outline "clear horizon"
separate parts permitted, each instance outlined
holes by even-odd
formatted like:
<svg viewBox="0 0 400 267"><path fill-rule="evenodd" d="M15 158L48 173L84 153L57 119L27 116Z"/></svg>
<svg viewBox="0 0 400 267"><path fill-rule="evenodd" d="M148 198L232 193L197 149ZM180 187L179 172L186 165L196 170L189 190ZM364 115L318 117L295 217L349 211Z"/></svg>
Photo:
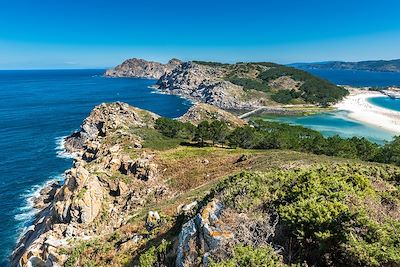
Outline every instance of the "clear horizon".
<svg viewBox="0 0 400 267"><path fill-rule="evenodd" d="M400 46L400 22L397 18L397 12L400 8L400 3L394 0L380 1L348 1L340 0L327 3L315 0L277 2L255 1L212 1L208 0L197 3L181 1L157 1L135 3L121 0L112 4L108 1L54 1L46 0L39 2L31 0L3 3L0 13L0 69L5 70L28 69L63 69L106 68L114 66L126 59L136 57L154 61L165 62L174 57L184 60L201 60L226 62L251 61L268 61L285 64L301 62L387 60L400 58L398 50Z"/></svg>

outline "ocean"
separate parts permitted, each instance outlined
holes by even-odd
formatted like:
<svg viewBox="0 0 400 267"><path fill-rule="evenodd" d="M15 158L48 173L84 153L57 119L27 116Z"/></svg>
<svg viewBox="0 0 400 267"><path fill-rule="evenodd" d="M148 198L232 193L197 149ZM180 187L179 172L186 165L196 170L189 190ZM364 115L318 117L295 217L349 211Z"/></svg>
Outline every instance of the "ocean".
<svg viewBox="0 0 400 267"><path fill-rule="evenodd" d="M375 87L396 86L400 86L400 73L392 72L378 72L366 71L344 70L326 70L312 69L302 68L305 70L315 75L328 80L335 84L342 85L347 85L357 87Z"/></svg>
<svg viewBox="0 0 400 267"><path fill-rule="evenodd" d="M122 101L141 108L150 110L160 115L173 118L182 115L191 106L190 102L179 97L170 95L158 94L148 87L156 81L141 79L117 79L101 77L105 70L48 70L44 71L0 71L0 219L0 266L7 266L7 259L23 229L29 226L34 212L31 205L29 198L37 194L41 187L50 180L60 180L65 170L71 167L72 160L63 155L60 147L62 138L78 129L83 120L95 106L103 102Z"/></svg>

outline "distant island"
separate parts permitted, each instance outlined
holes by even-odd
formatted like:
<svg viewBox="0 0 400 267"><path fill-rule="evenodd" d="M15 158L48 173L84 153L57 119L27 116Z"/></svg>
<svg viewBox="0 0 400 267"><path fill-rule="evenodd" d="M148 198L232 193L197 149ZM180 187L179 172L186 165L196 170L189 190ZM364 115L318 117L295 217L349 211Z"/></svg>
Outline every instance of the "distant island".
<svg viewBox="0 0 400 267"><path fill-rule="evenodd" d="M290 64L290 66L299 68L304 69L313 69L336 70L360 70L365 71L388 72L400 72L400 59L396 59L394 60L375 60L355 62L332 61L313 63L298 63Z"/></svg>
<svg viewBox="0 0 400 267"><path fill-rule="evenodd" d="M167 64L163 64L134 58L127 60L113 69L107 71L105 75L111 77L126 77L158 79L156 87L164 92L177 95L181 95L192 100L209 104L228 110L252 110L265 107L272 108L280 107L284 105L307 106L328 106L339 101L348 94L347 90L315 76L305 71L286 66L268 62L241 62L234 64L198 61L182 62L176 59L170 60Z"/></svg>

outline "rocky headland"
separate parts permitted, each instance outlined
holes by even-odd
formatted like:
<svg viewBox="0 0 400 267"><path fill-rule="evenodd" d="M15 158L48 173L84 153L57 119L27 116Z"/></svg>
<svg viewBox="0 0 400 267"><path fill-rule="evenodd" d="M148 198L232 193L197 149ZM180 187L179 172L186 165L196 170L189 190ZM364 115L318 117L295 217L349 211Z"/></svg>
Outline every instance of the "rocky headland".
<svg viewBox="0 0 400 267"><path fill-rule="evenodd" d="M141 59L136 58L132 58L125 61L121 64L112 69L107 70L104 76L111 77L129 77L136 78L159 79L163 75L171 71L176 67L181 64L181 61L177 59L171 59L168 63L164 64L158 62L148 61Z"/></svg>
<svg viewBox="0 0 400 267"><path fill-rule="evenodd" d="M54 182L40 191L41 195L34 200L35 208L40 209L33 224L22 237L12 255L11 266L80 266L73 257L74 249L82 243L100 239L112 235L116 230L127 231L117 245L131 249L151 236L138 230L133 230L134 221L138 214L146 212L143 220L144 230L149 231L159 225L162 219L157 211L148 210L150 203L169 201L182 193L170 187L165 176L166 169L172 167L159 159L158 151L144 147L148 135L154 134L154 124L159 115L130 106L124 103L116 103L98 105L83 122L80 130L65 139L65 150L75 156L72 168L65 172L65 180L62 184ZM233 126L246 124L228 112L204 104L195 105L181 120L187 122L191 121L220 119ZM204 227L213 227L207 216L219 216L221 205L217 203L210 207L209 214L195 220ZM187 248L190 237L187 237L184 227L179 247L177 266L182 266L187 257L182 254ZM201 207L196 203L187 203L179 208L179 213L190 213ZM216 242L208 232L208 242ZM209 164L211 170L213 165L204 160L199 165Z"/></svg>
<svg viewBox="0 0 400 267"><path fill-rule="evenodd" d="M228 64L198 61L182 62L173 59L167 65L136 59L126 61L114 69L106 71L106 76L120 77L159 78L155 86L163 92L182 96L191 100L212 105L222 109L234 111L253 110L262 107L279 107L283 105L290 104L299 106L304 105L326 106L336 102L343 98L348 92L344 89L303 71L277 64L265 62L259 62Z"/></svg>

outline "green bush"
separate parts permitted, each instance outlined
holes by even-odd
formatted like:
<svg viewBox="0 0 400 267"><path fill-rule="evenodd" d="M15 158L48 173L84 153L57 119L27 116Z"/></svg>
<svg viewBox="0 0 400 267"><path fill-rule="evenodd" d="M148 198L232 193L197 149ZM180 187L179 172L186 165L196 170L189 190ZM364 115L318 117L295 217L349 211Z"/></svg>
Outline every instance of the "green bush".
<svg viewBox="0 0 400 267"><path fill-rule="evenodd" d="M239 245L234 248L232 258L218 263L211 262L210 267L235 267L239 266L254 267L280 267L289 266L282 262L282 258L274 251L272 247L268 246L264 246L256 248L249 246L245 246Z"/></svg>
<svg viewBox="0 0 400 267"><path fill-rule="evenodd" d="M294 98L290 90L280 90L271 96L272 100L279 103L286 104L290 103Z"/></svg>
<svg viewBox="0 0 400 267"><path fill-rule="evenodd" d="M191 139L193 135L195 130L195 126L193 124L189 123L183 123L177 120L166 118L158 118L155 124L155 128L164 135L171 138L184 138Z"/></svg>
<svg viewBox="0 0 400 267"><path fill-rule="evenodd" d="M378 219L367 214L381 203L381 199L387 198L386 193L375 189L371 182L384 177L390 181L397 179L398 173L385 168L346 164L326 167L317 167L305 170L275 171L264 173L242 173L228 178L217 186L214 193L220 197L226 206L238 211L247 213L265 211L278 214L280 221L279 229L286 235L275 238L278 245L285 246L287 239L292 238L293 242L291 246L292 255L296 255L294 262L305 262L314 266L325 266L329 264L335 266L342 266L346 264L353 266L398 266L400 262L400 238L398 234L400 230L400 221L386 214ZM399 196L394 191L391 198L399 204ZM380 179L383 184L388 183Z"/></svg>
<svg viewBox="0 0 400 267"><path fill-rule="evenodd" d="M151 267L155 266L156 263L165 263L167 260L167 253L171 248L172 244L170 241L162 240L161 244L156 247L154 246L150 247L147 251L141 254L139 258L139 267Z"/></svg>
<svg viewBox="0 0 400 267"><path fill-rule="evenodd" d="M239 77L237 76L232 76L234 77L229 77L225 79L235 84L241 86L245 89L243 90L256 90L265 92L269 92L271 90L270 89L267 83L255 79Z"/></svg>

